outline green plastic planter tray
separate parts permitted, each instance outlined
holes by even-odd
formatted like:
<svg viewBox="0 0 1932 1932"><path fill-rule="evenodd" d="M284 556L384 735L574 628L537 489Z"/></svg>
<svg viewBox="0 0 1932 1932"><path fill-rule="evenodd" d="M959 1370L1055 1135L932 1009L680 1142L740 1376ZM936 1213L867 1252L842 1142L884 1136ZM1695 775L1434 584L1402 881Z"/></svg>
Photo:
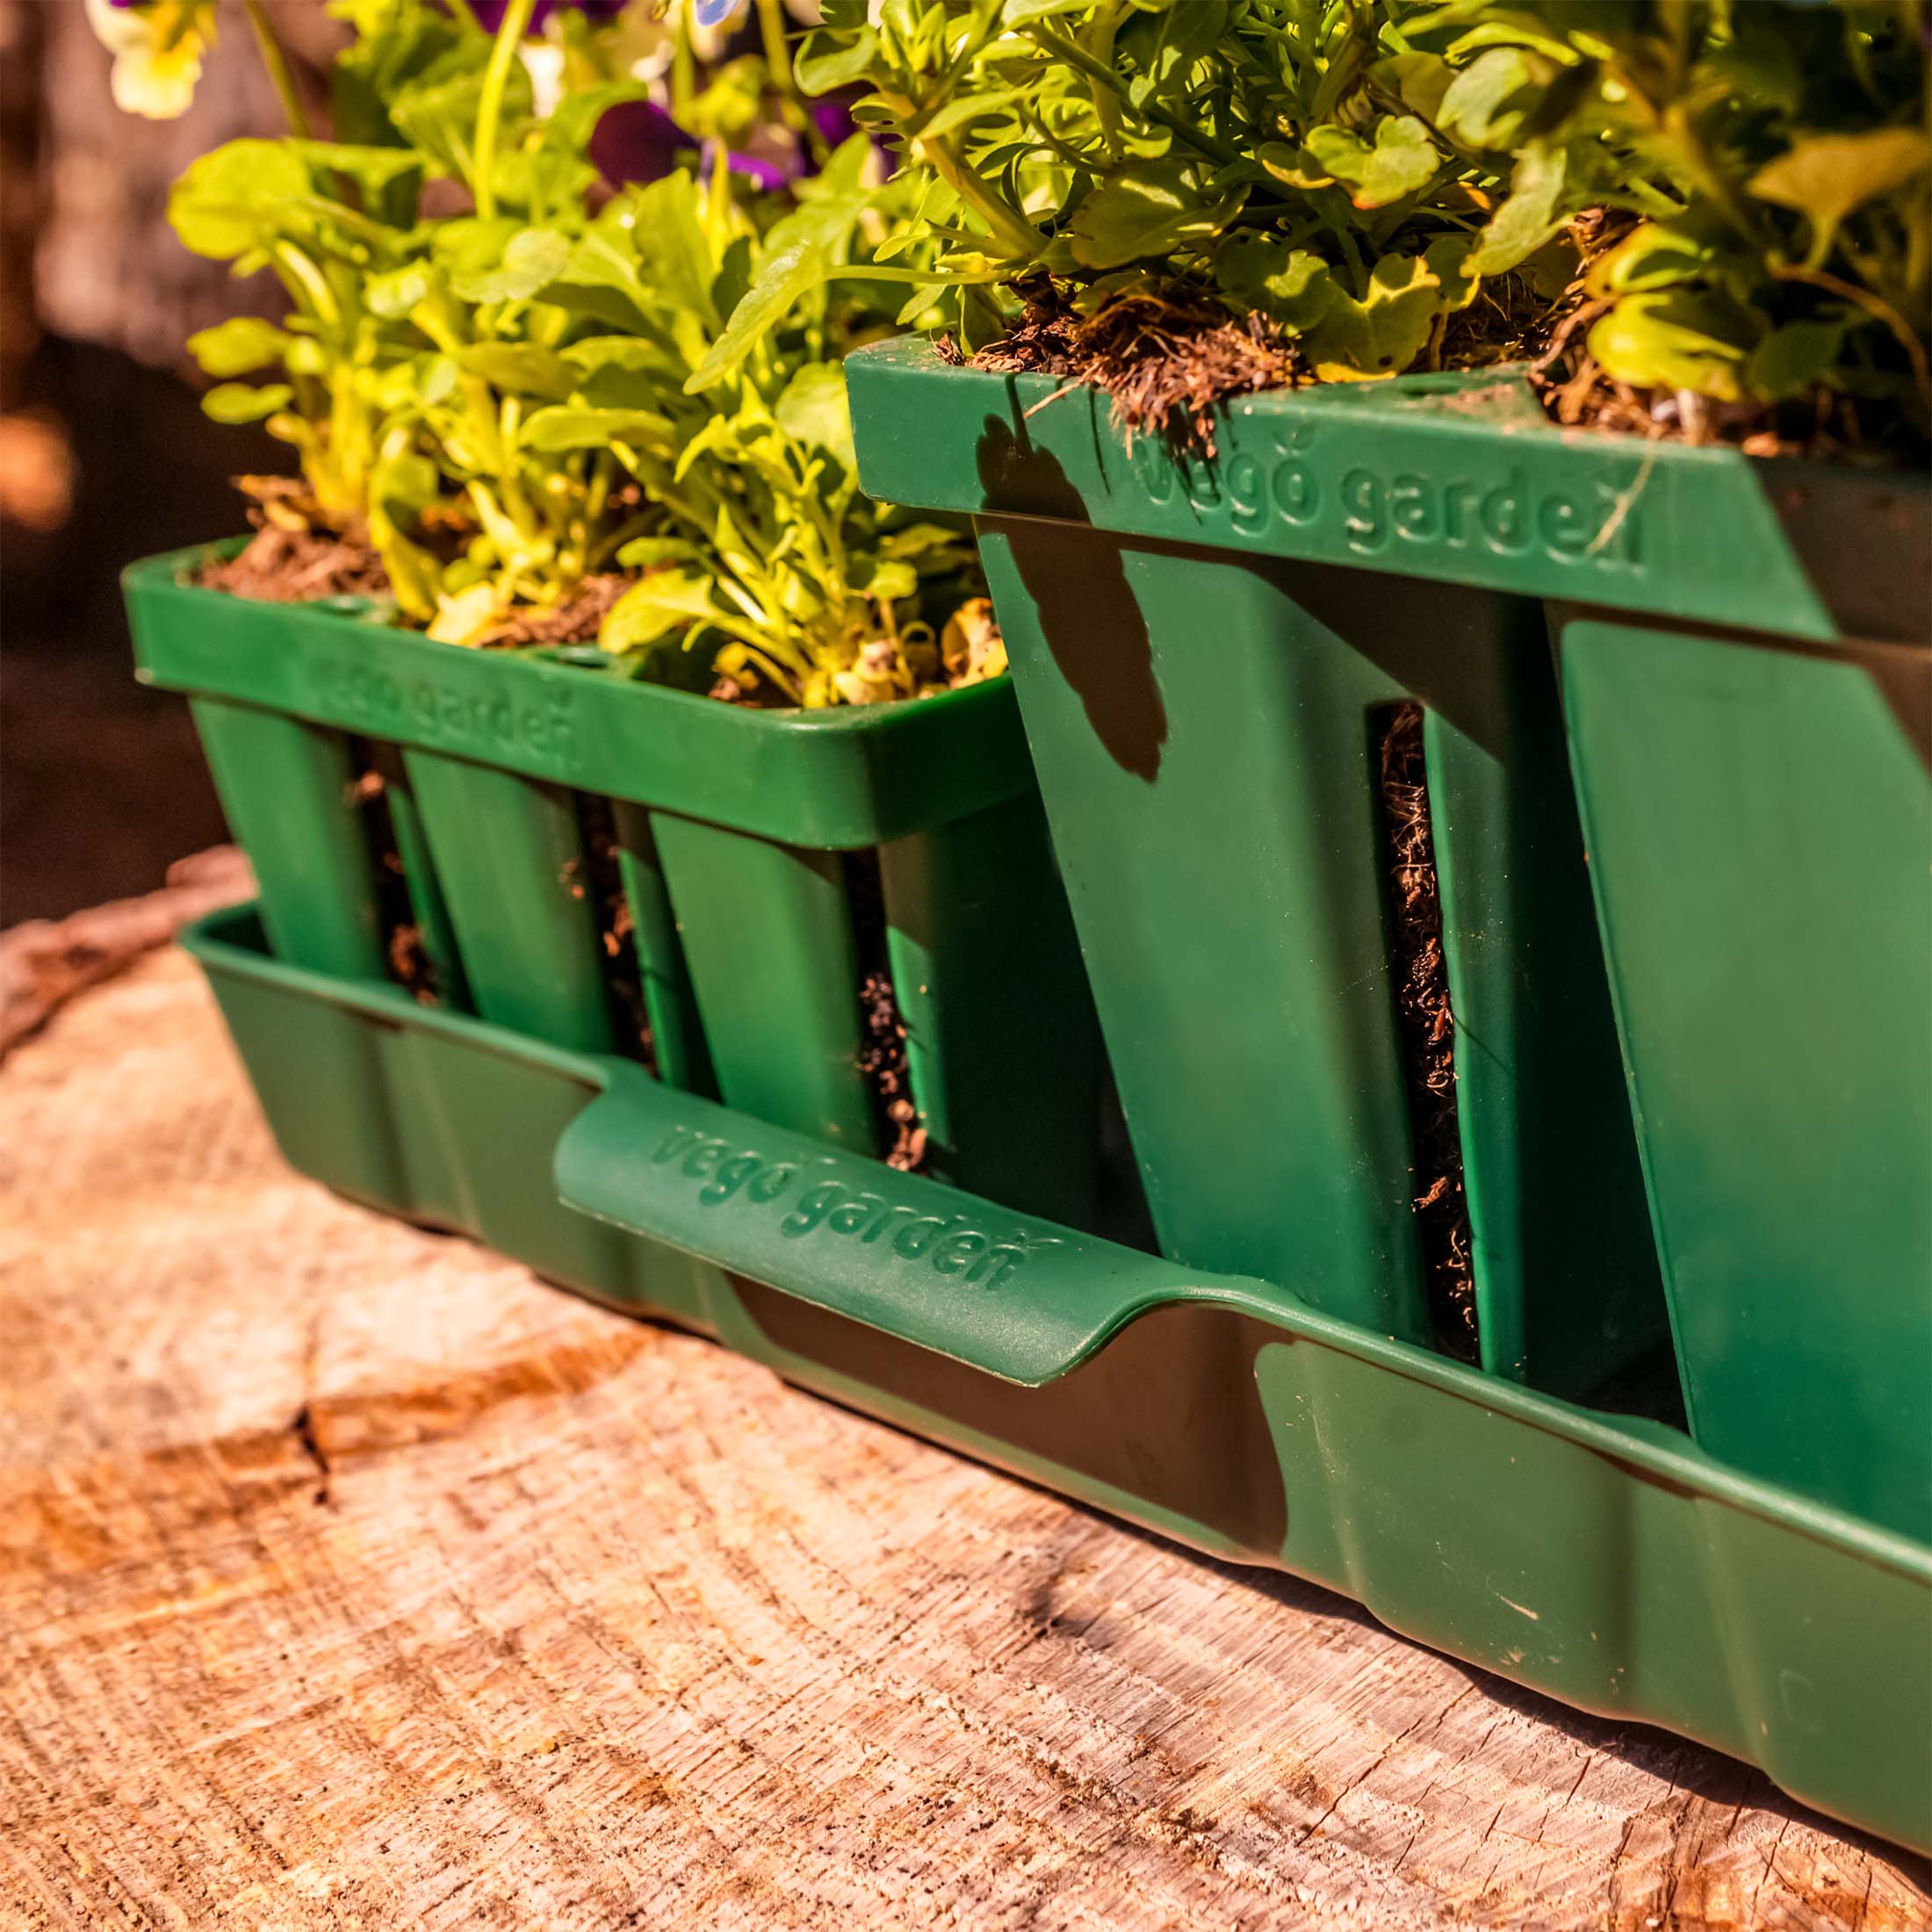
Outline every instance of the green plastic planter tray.
<svg viewBox="0 0 1932 1932"><path fill-rule="evenodd" d="M1896 494L1877 484L1869 517L1841 526L1843 563L1917 592L1917 644L1902 646L1871 634L1819 645L1690 631L1597 611L1560 609L1563 679L1581 800L1694 1433L1716 1456L1932 1542L1932 653L1922 640L1932 595L1925 504L1900 533Z"/></svg>
<svg viewBox="0 0 1932 1932"><path fill-rule="evenodd" d="M1134 1146L1164 1252L1185 1265L1295 1283L1326 1312L1419 1343L1433 1327L1418 1231L1417 1128L1391 970L1391 850L1384 826L1377 724L1404 702L1420 701L1455 1042L1458 1108L1482 1366L1555 1393L1580 1395L1661 1342L1666 1326L1575 808L1542 608L1504 571L1457 584L1359 568L1350 539L1399 557L1420 517L1479 554L1488 522L1551 519L1537 485L1445 465L1428 436L1345 393L1257 399L1229 412L1217 465L1186 466L1144 438L1131 452L1091 393L946 367L918 343L864 350L848 365L864 487L903 502L972 512Z"/></svg>
<svg viewBox="0 0 1932 1932"><path fill-rule="evenodd" d="M608 809L657 1071L664 1080L830 1143L875 1153L885 1129L863 1074L859 986L883 898L883 950L907 1035L908 1076L934 1173L1020 1207L1085 1223L1094 1212L1099 1052L1097 1027L1010 687L1005 681L864 712L754 712L550 655L464 651L335 607L251 603L191 583L200 550L136 564L125 582L141 679L188 695L230 824L256 865L264 926L278 958L358 982L386 977L381 888L356 778L371 761L378 768L414 919L446 1005L560 1048L610 1052L627 1045L610 996L587 811ZM876 856L876 885L853 867L847 854Z"/></svg>
<svg viewBox="0 0 1932 1932"><path fill-rule="evenodd" d="M944 366L920 343L864 350L847 364L864 484L883 499L973 515L1126 1113L1165 1251L1185 1263L1294 1283L1327 1311L1411 1339L1424 1334L1369 745L1370 720L1394 697L1423 701L1483 1366L1568 1395L1661 1332L1665 1289L1692 1431L1723 1460L1932 1542L1932 818L1926 632L1932 501L1924 478L1888 479L1554 429L1517 372L1334 386L1237 399L1223 413L1215 462L1181 462L1150 438L1130 445L1092 391ZM1566 715L1590 863L1568 790Z"/></svg>
<svg viewBox="0 0 1932 1932"><path fill-rule="evenodd" d="M555 1048L472 1018L422 1006L377 980L345 981L271 959L253 911L222 912L190 933L284 1152L305 1173L381 1210L473 1236L586 1294L710 1334L804 1385L1212 1553L1294 1572L1356 1597L1393 1628L1517 1683L1604 1715L1655 1722L1758 1764L1796 1798L1911 1846L1932 1844L1932 1552L1719 1465L1664 1425L1590 1412L1323 1315L1273 1286L1197 1272L1005 1208L670 1088L619 1057Z"/></svg>

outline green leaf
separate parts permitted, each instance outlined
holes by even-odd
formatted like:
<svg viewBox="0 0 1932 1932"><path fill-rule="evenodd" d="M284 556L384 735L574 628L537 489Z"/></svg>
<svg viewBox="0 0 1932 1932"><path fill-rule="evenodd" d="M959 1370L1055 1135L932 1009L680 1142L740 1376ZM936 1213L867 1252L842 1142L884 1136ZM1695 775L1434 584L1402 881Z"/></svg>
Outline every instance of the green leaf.
<svg viewBox="0 0 1932 1932"><path fill-rule="evenodd" d="M667 418L655 412L556 406L534 412L523 425L519 441L523 447L548 454L581 449L602 450L614 442L647 444L667 455L674 429Z"/></svg>
<svg viewBox="0 0 1932 1932"><path fill-rule="evenodd" d="M877 543L878 553L888 558L911 559L943 551L948 562L962 550L964 541L960 530L928 522L916 522L883 534Z"/></svg>
<svg viewBox="0 0 1932 1932"><path fill-rule="evenodd" d="M1436 121L1449 138L1472 148L1507 150L1512 146L1525 115L1540 92L1537 72L1528 54L1517 47L1492 48L1456 75L1441 100Z"/></svg>
<svg viewBox="0 0 1932 1932"><path fill-rule="evenodd" d="M1902 188L1932 164L1932 143L1920 128L1893 127L1838 134L1819 133L1798 140L1788 152L1763 165L1750 180L1749 191L1758 198L1796 210L1810 220L1814 235L1813 266L1828 252L1831 238L1846 218L1864 203Z"/></svg>
<svg viewBox="0 0 1932 1932"><path fill-rule="evenodd" d="M1091 4L1091 0L1005 0L1001 19L1003 28L1015 29L1038 20L1071 12L1084 11Z"/></svg>
<svg viewBox="0 0 1932 1932"><path fill-rule="evenodd" d="M575 371L554 350L533 343L504 342L480 343L462 350L456 358L461 367L501 391L559 399L568 396L576 386Z"/></svg>
<svg viewBox="0 0 1932 1932"><path fill-rule="evenodd" d="M908 562L882 559L875 562L869 579L862 587L863 593L871 597L890 601L914 596L918 589L918 574L913 566Z"/></svg>
<svg viewBox="0 0 1932 1932"><path fill-rule="evenodd" d="M1468 266L1477 275L1497 274L1517 266L1562 229L1569 212L1563 198L1568 174L1565 150L1536 141L1524 150L1516 162L1509 195L1485 227Z"/></svg>
<svg viewBox="0 0 1932 1932"><path fill-rule="evenodd" d="M1503 18L1482 22L1458 38L1446 50L1450 60L1459 62L1474 49L1503 46L1529 47L1563 65L1571 67L1578 62L1579 54L1564 41L1547 34L1527 10L1495 9ZM1561 17L1575 0L1563 0L1563 6L1548 10ZM1618 0L1619 11L1627 10L1628 0Z"/></svg>
<svg viewBox="0 0 1932 1932"><path fill-rule="evenodd" d="M388 226L401 228L414 221L425 167L421 155L400 148L311 140L295 140L287 144L309 164L313 179L333 186L337 177L349 180L359 191L364 213Z"/></svg>
<svg viewBox="0 0 1932 1932"><path fill-rule="evenodd" d="M284 204L307 194L311 185L308 169L289 142L241 139L223 145L193 161L175 184L169 199L168 218L179 239L191 252L218 260L237 256L279 232Z"/></svg>
<svg viewBox="0 0 1932 1932"><path fill-rule="evenodd" d="M1106 269L1140 260L1165 256L1191 243L1202 244L1212 239L1242 203L1238 193L1207 203L1189 184L1183 165L1157 161L1126 164L1085 198L1071 222L1074 256L1085 267Z"/></svg>
<svg viewBox="0 0 1932 1932"><path fill-rule="evenodd" d="M921 138L938 138L978 119L1004 111L1027 96L1029 90L1018 86L957 97L926 119L916 123L916 132Z"/></svg>
<svg viewBox="0 0 1932 1932"><path fill-rule="evenodd" d="M635 329L643 326L650 297L638 274L636 259L616 237L598 228L578 239L558 279L543 292L544 299L617 327Z"/></svg>
<svg viewBox="0 0 1932 1932"><path fill-rule="evenodd" d="M1457 78L1456 70L1438 54L1412 52L1388 56L1374 62L1370 70L1371 80L1395 94L1409 111L1428 121L1438 121L1445 98Z"/></svg>
<svg viewBox="0 0 1932 1932"><path fill-rule="evenodd" d="M351 18L355 37L335 57L333 76L331 119L340 139L356 143L388 143L399 138L388 111L390 102L429 72L451 64L480 69L488 54L489 41L465 29L441 9L416 0L352 0L352 6L335 9Z"/></svg>
<svg viewBox="0 0 1932 1932"><path fill-rule="evenodd" d="M851 39L843 46L817 32L807 37L796 60L795 73L799 87L808 95L819 96L863 81L872 74L879 55L878 36L869 25Z"/></svg>
<svg viewBox="0 0 1932 1932"><path fill-rule="evenodd" d="M735 371L759 342L775 326L803 294L826 278L828 269L823 254L815 245L803 243L774 256L762 265L757 278L684 386L688 393L702 393Z"/></svg>
<svg viewBox="0 0 1932 1932"><path fill-rule="evenodd" d="M829 451L849 472L856 472L856 464L844 371L838 363L815 362L804 364L795 372L775 404L774 413L781 429L795 440Z"/></svg>
<svg viewBox="0 0 1932 1932"><path fill-rule="evenodd" d="M1388 256L1378 262L1371 274L1367 295L1359 300L1338 286L1319 323L1301 335L1302 347L1323 378L1392 374L1408 367L1426 346L1438 317L1451 305L1440 277L1424 257Z"/></svg>
<svg viewBox="0 0 1932 1932"><path fill-rule="evenodd" d="M397 320L404 317L429 294L432 281L427 269L420 264L414 264L371 276L364 285L364 299L371 313L383 320Z"/></svg>
<svg viewBox="0 0 1932 1932"><path fill-rule="evenodd" d="M1437 172L1442 160L1424 123L1414 116L1385 117L1375 127L1373 145L1338 126L1326 126L1312 129L1306 141L1308 151L1330 176L1346 189L1355 207L1367 209L1384 206L1426 186Z"/></svg>
<svg viewBox="0 0 1932 1932"><path fill-rule="evenodd" d="M1842 316L1834 319L1803 321L1786 324L1774 330L1747 356L1741 376L1743 387L1750 394L1770 402L1806 394L1826 381L1842 351L1850 320Z"/></svg>
<svg viewBox="0 0 1932 1932"><path fill-rule="evenodd" d="M571 239L554 228L524 228L510 236L496 261L452 268L451 287L463 299L480 303L530 299L563 275L573 255Z"/></svg>
<svg viewBox="0 0 1932 1932"><path fill-rule="evenodd" d="M1640 388L1687 389L1722 401L1739 401L1743 393L1741 376L1752 327L1750 314L1719 295L1682 290L1626 296L1591 327L1587 342L1591 354L1612 378Z"/></svg>
<svg viewBox="0 0 1932 1932"><path fill-rule="evenodd" d="M712 595L713 577L663 568L643 577L623 595L606 615L597 638L602 647L615 653L642 648L684 624L720 616Z"/></svg>
<svg viewBox="0 0 1932 1932"><path fill-rule="evenodd" d="M429 70L422 81L399 91L388 106L391 119L407 141L451 176L465 179L482 89L483 69L479 63L452 73L441 61ZM506 126L513 126L530 112L531 86L529 73L521 62L511 62L507 76L503 111Z"/></svg>
<svg viewBox="0 0 1932 1932"><path fill-rule="evenodd" d="M186 345L202 371L217 378L234 377L282 361L292 339L286 332L262 318L239 315L191 335Z"/></svg>
<svg viewBox="0 0 1932 1932"><path fill-rule="evenodd" d="M699 561L702 555L698 546L688 539L657 536L635 537L620 547L615 560L623 567L637 570L654 568L668 564Z"/></svg>
<svg viewBox="0 0 1932 1932"><path fill-rule="evenodd" d="M1687 227L1670 223L1644 223L1591 265L1586 286L1592 295L1634 293L1677 286L1707 280L1717 265L1717 251L1711 242Z"/></svg>
<svg viewBox="0 0 1932 1932"><path fill-rule="evenodd" d="M1223 248L1217 260L1218 279L1227 293L1245 307L1258 310L1299 334L1316 327L1339 292L1330 263L1310 249L1290 250L1281 240L1258 235L1237 236Z"/></svg>
<svg viewBox="0 0 1932 1932"><path fill-rule="evenodd" d="M257 386L238 383L223 383L209 390L202 398L202 409L214 421L227 424L241 424L260 421L285 407L292 400L293 391L285 383Z"/></svg>
<svg viewBox="0 0 1932 1932"><path fill-rule="evenodd" d="M1181 0L1181 4L1133 13L1120 31L1118 43L1138 70L1129 83L1129 93L1137 106L1180 89L1194 63L1219 49L1228 29L1229 11L1225 0Z"/></svg>
<svg viewBox="0 0 1932 1932"><path fill-rule="evenodd" d="M633 275L659 303L686 311L711 329L724 319L713 306L710 290L718 265L708 236L703 212L703 190L689 172L679 169L638 192L633 204L634 220L626 237L638 259ZM567 280L579 280L579 260L574 256Z"/></svg>

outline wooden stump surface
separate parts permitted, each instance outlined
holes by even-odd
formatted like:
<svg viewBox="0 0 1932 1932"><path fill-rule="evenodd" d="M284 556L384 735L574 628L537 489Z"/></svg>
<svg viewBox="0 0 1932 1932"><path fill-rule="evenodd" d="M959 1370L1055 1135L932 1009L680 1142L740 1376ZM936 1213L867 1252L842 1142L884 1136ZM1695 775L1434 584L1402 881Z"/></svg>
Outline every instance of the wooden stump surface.
<svg viewBox="0 0 1932 1932"><path fill-rule="evenodd" d="M597 1310L463 1241L417 1232L341 1203L280 1164L195 969L170 948L70 1003L0 1071L0 1926L464 1928L1253 1927L1922 1927L1932 1915L1922 1864L1806 1814L1740 1765L1656 1732L1586 1719L1392 1637L1347 1602L1297 1582L1208 1561L802 1394L709 1343Z"/></svg>

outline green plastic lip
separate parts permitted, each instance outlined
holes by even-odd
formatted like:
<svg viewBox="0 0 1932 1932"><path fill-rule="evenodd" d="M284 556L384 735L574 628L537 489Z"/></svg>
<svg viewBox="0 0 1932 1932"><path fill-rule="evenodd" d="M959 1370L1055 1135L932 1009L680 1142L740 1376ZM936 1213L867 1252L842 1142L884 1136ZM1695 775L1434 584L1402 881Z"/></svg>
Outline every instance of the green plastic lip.
<svg viewBox="0 0 1932 1932"><path fill-rule="evenodd" d="M141 682L220 698L402 745L433 751L804 847L841 850L878 845L954 820L1033 789L1033 769L1010 683L1005 678L894 705L790 712L755 711L670 688L593 676L569 664L469 650L316 606L261 604L185 582L188 571L219 545L196 547L139 561L123 573Z"/></svg>
<svg viewBox="0 0 1932 1932"><path fill-rule="evenodd" d="M559 1194L590 1217L734 1266L727 1245L753 1264L739 1270L777 1290L1006 1379L1036 1387L1058 1379L1093 1355L1128 1322L1172 1301L1221 1305L1268 1324L1287 1343L1308 1343L1393 1373L1607 1458L1664 1487L1710 1498L1932 1586L1932 1548L1714 1463L1672 1430L1633 1417L1608 1417L1320 1315L1284 1291L1258 1283L1195 1274L1129 1250L1021 1217L976 1197L847 1156L827 1156L822 1144L668 1090L639 1098L651 1084L631 1062L548 1047L477 1020L423 1006L391 985L344 981L274 961L245 939L257 919L252 905L213 912L183 930L180 942L213 979L232 978L364 1015L380 1027L412 1029L483 1053L560 1073L594 1096L561 1136L556 1163ZM731 1153L753 1148L769 1162L797 1154L837 1179L858 1173L883 1203L925 1215L937 1201L972 1223L1065 1238L1051 1310L1035 1321L1017 1311L1018 1296L996 1301L997 1316L962 1316L948 1306L964 1295L904 1293L842 1280L830 1267L809 1280L800 1268L804 1240L745 1231L720 1239L694 1194L711 1176L652 1177L654 1131L688 1125L717 1131ZM1045 1252L1016 1277L1045 1298ZM1080 1256L1108 1272L1098 1282L1078 1279ZM920 1268L907 1276L945 1291L949 1279Z"/></svg>
<svg viewBox="0 0 1932 1932"><path fill-rule="evenodd" d="M863 488L877 499L984 516L1081 523L1167 542L1325 562L1825 642L1849 633L1874 640L1923 638L1922 578L1897 562L1932 543L1932 483L1913 472L1878 472L1558 429L1546 420L1517 370L1274 391L1230 400L1219 420L1215 462L1178 461L1156 437L1128 441L1096 392L1066 394L1059 379L948 367L922 342L907 338L858 350L847 360Z"/></svg>
<svg viewBox="0 0 1932 1932"><path fill-rule="evenodd" d="M1038 1387L1065 1375L1135 1317L1167 1301L1208 1299L1265 1313L1281 1299L1260 1283L1202 1274L1051 1222L1024 1216L926 1179L909 1175L661 1085L633 1066L603 1069L604 1092L563 1134L554 1162L559 1193L566 1206L781 1288L782 1292L1021 1386Z"/></svg>

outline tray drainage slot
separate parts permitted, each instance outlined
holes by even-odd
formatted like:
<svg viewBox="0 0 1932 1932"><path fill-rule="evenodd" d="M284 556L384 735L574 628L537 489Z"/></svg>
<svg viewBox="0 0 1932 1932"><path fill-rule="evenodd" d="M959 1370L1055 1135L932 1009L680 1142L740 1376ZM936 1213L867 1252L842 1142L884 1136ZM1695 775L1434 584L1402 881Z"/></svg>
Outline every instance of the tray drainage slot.
<svg viewBox="0 0 1932 1932"><path fill-rule="evenodd" d="M619 862L619 842L614 811L609 800L595 794L574 794L580 838L580 873L577 881L594 912L599 945L599 962L617 1053L659 1074L658 1054L647 1006L634 921Z"/></svg>
<svg viewBox="0 0 1932 1932"><path fill-rule="evenodd" d="M1424 707L1411 701L1378 708L1370 714L1371 749L1380 804L1390 934L1390 977L1401 1043L1414 1158L1414 1208L1432 1328L1438 1350L1471 1365L1480 1359L1471 1230L1465 1186L1454 1059L1454 1035L1425 761Z"/></svg>
<svg viewBox="0 0 1932 1932"><path fill-rule="evenodd" d="M420 920L412 892L409 869L391 805L391 789L401 782L400 759L394 746L347 734L344 740L352 773L351 797L368 852L386 973L390 978L425 1006L456 1006Z"/></svg>
<svg viewBox="0 0 1932 1932"><path fill-rule="evenodd" d="M873 1107L877 1130L877 1143L890 1168L910 1172L922 1171L926 1161L927 1135L919 1121L910 1072L906 1031L891 979L881 864L876 850L868 848L844 853L842 859L859 969L857 991L861 1034L859 1063Z"/></svg>

